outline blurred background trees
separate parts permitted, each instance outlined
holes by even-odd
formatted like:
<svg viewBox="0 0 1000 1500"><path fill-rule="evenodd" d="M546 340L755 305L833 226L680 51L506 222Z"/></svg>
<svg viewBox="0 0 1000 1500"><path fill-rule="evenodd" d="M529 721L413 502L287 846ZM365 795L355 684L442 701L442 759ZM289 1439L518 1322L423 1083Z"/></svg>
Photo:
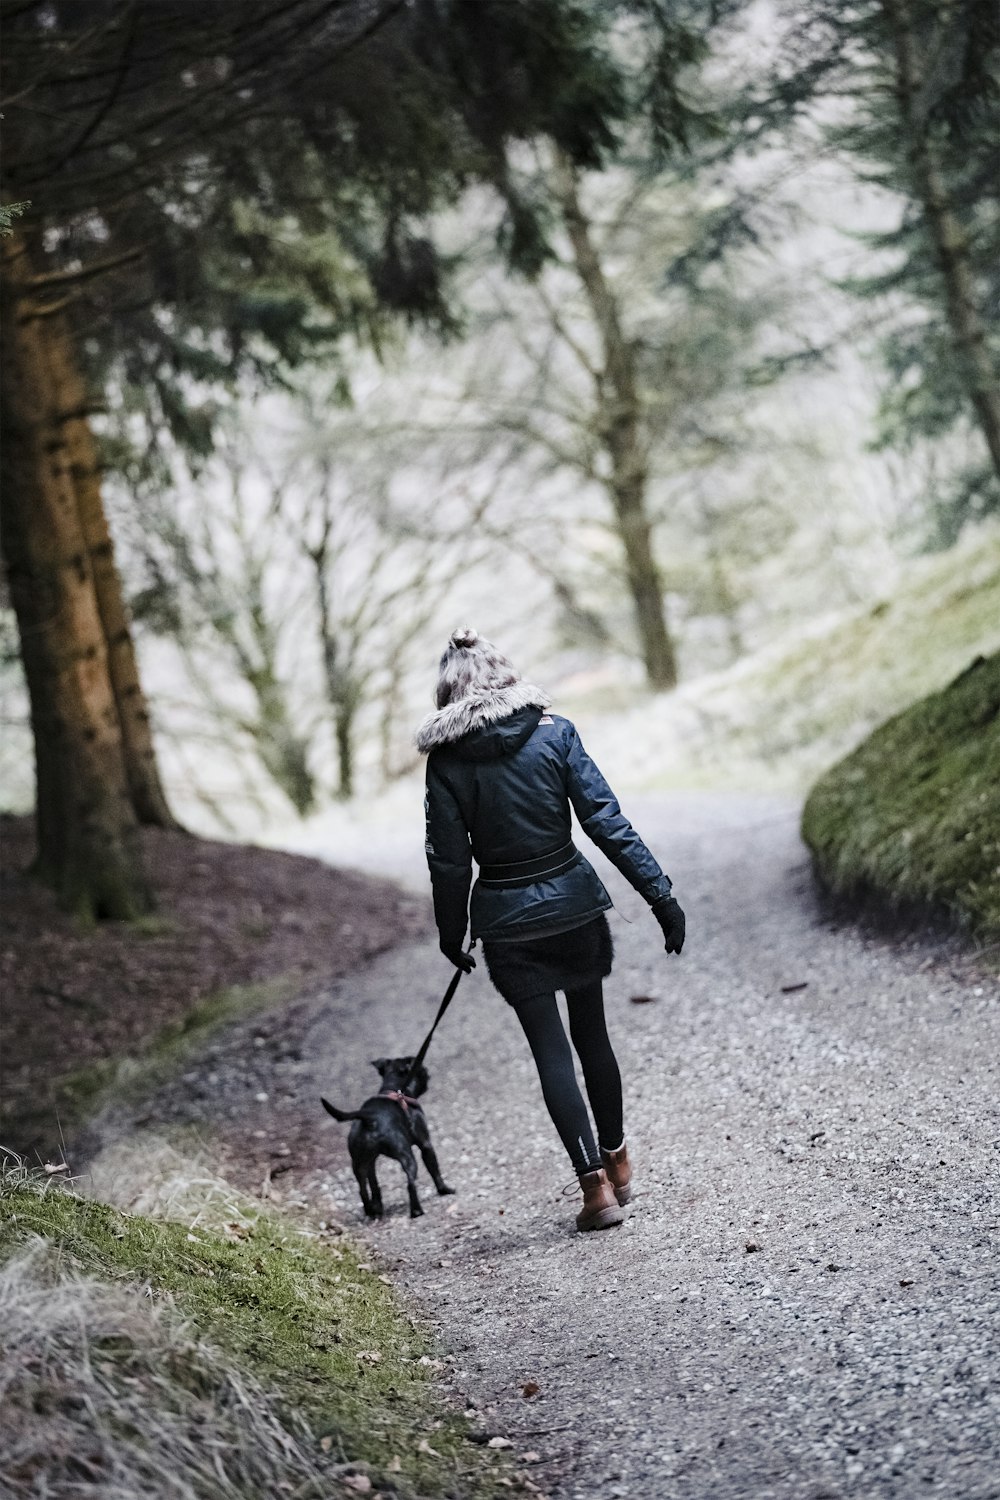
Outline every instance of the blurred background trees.
<svg viewBox="0 0 1000 1500"><path fill-rule="evenodd" d="M597 17L560 3L405 6L361 0L262 0L202 7L148 0L76 0L39 6L14 2L6 7L5 180L12 200L31 204L4 244L7 347L4 363L5 555L32 710L38 795L39 871L81 915L131 915L148 903L134 839L138 821L168 822L128 625L101 511L100 468L89 420L103 388L123 391L154 455L166 434L182 452L208 453L220 389L279 379L286 368L339 347L342 338L377 340L383 313L399 311L445 325L448 316L434 244L414 222L476 175L500 181L506 139L546 135L573 160L599 162L624 105L617 68L600 42ZM507 247L514 261L525 252L516 233Z"/></svg>
<svg viewBox="0 0 1000 1500"><path fill-rule="evenodd" d="M9 1L5 56L4 657L5 774L12 805L28 799L26 711L34 740L40 871L81 914L130 914L148 901L134 831L174 816L235 831L304 815L405 772L442 637L465 615L565 691L613 705L682 685L805 630L831 608L877 606L906 555L946 543L999 508L997 14L980 0L857 0L857 4L524 0L247 0L196 9L170 0Z"/></svg>
<svg viewBox="0 0 1000 1500"><path fill-rule="evenodd" d="M825 142L844 158L858 178L882 191L896 206L887 227L863 234L874 264L852 274L845 283L853 293L874 304L887 379L880 404L878 439L886 448L978 432L946 491L934 501L943 535L952 539L966 518L1000 509L1000 335L996 324L1000 285L1000 180L996 167L1000 106L1000 11L987 0L860 0L855 3L783 8L787 29L768 93L756 101L774 131L785 132L789 119L813 110L824 123Z"/></svg>

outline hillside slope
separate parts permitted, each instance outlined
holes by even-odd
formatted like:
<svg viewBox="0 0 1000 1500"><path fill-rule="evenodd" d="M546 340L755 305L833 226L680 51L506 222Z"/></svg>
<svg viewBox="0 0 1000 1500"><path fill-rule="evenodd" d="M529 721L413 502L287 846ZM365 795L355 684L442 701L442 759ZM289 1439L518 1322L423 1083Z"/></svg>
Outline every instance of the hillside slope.
<svg viewBox="0 0 1000 1500"><path fill-rule="evenodd" d="M802 829L821 881L832 891L852 897L875 898L894 907L915 907L945 913L986 940L1000 939L1000 652L987 658L979 657L944 690L930 695L888 721L820 779L806 800Z"/></svg>
<svg viewBox="0 0 1000 1500"><path fill-rule="evenodd" d="M620 679L567 682L557 696L556 707L577 721L588 747L616 786L646 788L685 786L806 792L818 775L861 742L886 717L945 685L976 655L1000 650L1000 528L991 525L971 534L946 553L912 560L898 586L876 605L810 620L796 633L721 670L685 683L675 692L651 697L623 691Z"/></svg>

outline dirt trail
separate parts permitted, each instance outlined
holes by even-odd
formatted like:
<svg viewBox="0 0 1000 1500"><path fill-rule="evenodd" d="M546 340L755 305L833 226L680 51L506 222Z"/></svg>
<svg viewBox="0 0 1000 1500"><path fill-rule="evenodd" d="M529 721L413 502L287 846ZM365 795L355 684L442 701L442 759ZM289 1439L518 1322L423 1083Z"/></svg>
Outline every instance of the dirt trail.
<svg viewBox="0 0 1000 1500"><path fill-rule="evenodd" d="M381 1169L389 1217L375 1226L362 1221L341 1127L318 1111L320 1090L347 1106L375 1084L368 1058L417 1045L449 974L431 941L396 949L315 1001L232 1033L145 1114L145 1122L198 1119L222 1134L251 1181L273 1169L281 1193L342 1217L368 1240L434 1324L453 1357L452 1382L478 1406L489 1431L509 1434L541 1490L559 1500L612 1496L648 1500L829 1500L849 1496L986 1500L1000 1496L997 1151L1000 993L952 953L917 943L900 946L826 923L815 903L794 807L779 799L696 794L630 800L628 810L673 877L690 922L683 958L667 960L643 903L612 872L606 877L621 914L612 921L619 958L608 988L610 1024L622 1065L638 1191L624 1227L588 1237L572 1234L573 1200L559 1195L570 1175L542 1106L526 1043L480 968L463 986L432 1051L428 1116L454 1199L425 1194L426 1217L411 1224L397 1168ZM413 879L420 859L408 831L400 869Z"/></svg>

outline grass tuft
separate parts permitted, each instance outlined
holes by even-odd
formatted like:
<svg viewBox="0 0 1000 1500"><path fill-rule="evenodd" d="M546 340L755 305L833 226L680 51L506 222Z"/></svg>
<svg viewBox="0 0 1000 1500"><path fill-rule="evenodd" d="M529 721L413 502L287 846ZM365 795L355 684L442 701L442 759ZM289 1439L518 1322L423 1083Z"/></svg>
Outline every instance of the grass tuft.
<svg viewBox="0 0 1000 1500"><path fill-rule="evenodd" d="M466 1422L442 1406L432 1383L436 1362L427 1337L401 1309L392 1290L344 1237L331 1244L267 1213L203 1169L161 1159L149 1201L183 1215L178 1223L124 1212L27 1173L16 1163L0 1184L0 1297L0 1315L4 1420L0 1469L21 1476L13 1494L67 1493L70 1473L110 1496L150 1493L189 1497L357 1494L342 1482L352 1468L385 1495L491 1497L511 1492L510 1472L495 1454L470 1442Z"/></svg>
<svg viewBox="0 0 1000 1500"><path fill-rule="evenodd" d="M278 1416L273 1398L254 1379L188 1333L180 1320L133 1289L74 1273L51 1243L32 1236L0 1271L0 1408L0 1470L5 1477L4 1493L16 1496L98 1493L111 1498L144 1495L270 1500L282 1492L319 1497L331 1493L308 1428Z"/></svg>

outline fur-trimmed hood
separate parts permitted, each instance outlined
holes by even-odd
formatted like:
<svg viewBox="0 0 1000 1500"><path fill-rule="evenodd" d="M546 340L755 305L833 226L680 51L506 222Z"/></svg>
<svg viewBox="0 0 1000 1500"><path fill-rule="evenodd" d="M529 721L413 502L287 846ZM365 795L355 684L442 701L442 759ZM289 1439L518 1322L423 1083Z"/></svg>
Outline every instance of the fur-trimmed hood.
<svg viewBox="0 0 1000 1500"><path fill-rule="evenodd" d="M547 709L551 703L549 695L531 683L519 681L505 688L470 693L431 713L420 725L415 736L416 747L423 754L445 745L451 744L478 730L486 728L528 708Z"/></svg>

